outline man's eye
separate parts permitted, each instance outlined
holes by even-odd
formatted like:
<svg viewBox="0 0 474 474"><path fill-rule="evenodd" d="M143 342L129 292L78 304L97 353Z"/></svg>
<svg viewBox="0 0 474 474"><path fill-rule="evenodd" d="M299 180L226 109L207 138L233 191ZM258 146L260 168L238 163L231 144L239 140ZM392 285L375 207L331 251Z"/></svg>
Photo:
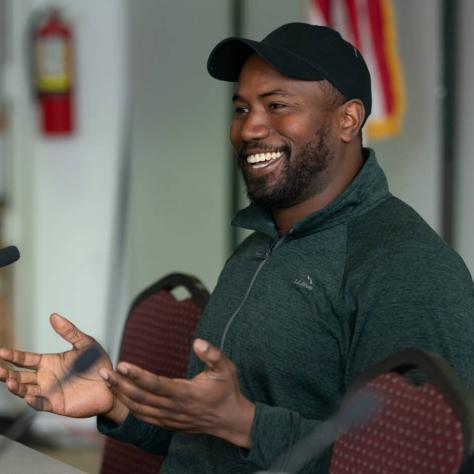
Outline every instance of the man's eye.
<svg viewBox="0 0 474 474"><path fill-rule="evenodd" d="M272 103L269 104L269 108L272 110L277 110L282 109L286 107L286 104L272 102Z"/></svg>
<svg viewBox="0 0 474 474"><path fill-rule="evenodd" d="M234 110L234 114L236 115L240 115L244 114L248 112L248 108L246 107L235 107Z"/></svg>

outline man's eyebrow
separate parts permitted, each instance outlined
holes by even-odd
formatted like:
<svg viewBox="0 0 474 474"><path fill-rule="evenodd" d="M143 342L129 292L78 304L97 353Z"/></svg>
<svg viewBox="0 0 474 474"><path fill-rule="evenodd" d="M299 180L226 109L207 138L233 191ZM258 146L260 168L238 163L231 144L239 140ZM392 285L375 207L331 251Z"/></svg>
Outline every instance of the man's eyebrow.
<svg viewBox="0 0 474 474"><path fill-rule="evenodd" d="M272 96L276 96L287 97L295 95L287 91L279 89L275 89L261 94L260 93L259 98L267 98ZM234 94L232 97L232 102L241 101L246 101L243 97L238 94Z"/></svg>
<svg viewBox="0 0 474 474"><path fill-rule="evenodd" d="M245 100L241 97L241 96L237 94L233 94L232 98L232 102L241 101Z"/></svg>
<svg viewBox="0 0 474 474"><path fill-rule="evenodd" d="M287 91L280 89L276 89L262 94L258 97L264 98L276 95L277 96L279 96L286 97L295 95Z"/></svg>

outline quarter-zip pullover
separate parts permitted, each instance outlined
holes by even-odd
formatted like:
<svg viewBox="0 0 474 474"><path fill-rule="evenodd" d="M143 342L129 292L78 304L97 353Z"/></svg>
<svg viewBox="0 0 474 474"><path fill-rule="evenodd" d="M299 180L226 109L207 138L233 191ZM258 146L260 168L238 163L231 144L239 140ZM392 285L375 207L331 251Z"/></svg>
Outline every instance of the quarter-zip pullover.
<svg viewBox="0 0 474 474"><path fill-rule="evenodd" d="M332 414L351 383L360 372L403 347L417 346L439 353L445 357L467 384L474 382L474 288L471 276L459 256L442 241L414 210L390 194L384 173L378 165L373 151L366 150L367 158L362 168L349 187L328 206L297 223L288 234L280 238L269 210L252 204L236 216L232 224L254 231L239 247L227 262L197 330L197 336L219 347L236 364L242 393L257 406L252 432L252 448L246 451L213 436L169 432L140 422L131 416L119 427L105 420L99 420L99 428L111 436L136 443L149 450L162 453L170 451L161 473L249 473L268 468L275 459ZM327 472L327 456L310 464L300 472ZM192 354L189 369L190 378L206 368L197 357Z"/></svg>

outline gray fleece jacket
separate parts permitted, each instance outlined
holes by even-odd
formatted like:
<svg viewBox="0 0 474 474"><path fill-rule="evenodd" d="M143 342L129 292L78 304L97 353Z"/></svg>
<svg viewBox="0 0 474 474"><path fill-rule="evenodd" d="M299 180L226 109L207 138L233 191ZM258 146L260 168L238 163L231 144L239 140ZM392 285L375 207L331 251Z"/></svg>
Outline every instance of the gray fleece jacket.
<svg viewBox="0 0 474 474"><path fill-rule="evenodd" d="M363 167L349 187L327 207L297 223L285 237L279 238L269 210L251 205L236 216L233 224L255 231L239 247L227 262L197 330L197 335L222 348L224 353L236 364L242 393L257 405L252 432L252 447L248 452L212 436L169 432L141 422L131 416L119 427L99 418L99 429L110 436L131 442L155 453L169 453L161 473L199 473L242 474L268 468L275 459L332 414L354 378L369 366L404 347L417 346L442 354L469 386L474 382L474 288L471 276L459 256L441 240L414 210L390 194L385 177L372 150L365 150L367 158ZM327 457L309 463L301 472L327 472ZM202 363L192 354L189 369L189 378L204 369Z"/></svg>

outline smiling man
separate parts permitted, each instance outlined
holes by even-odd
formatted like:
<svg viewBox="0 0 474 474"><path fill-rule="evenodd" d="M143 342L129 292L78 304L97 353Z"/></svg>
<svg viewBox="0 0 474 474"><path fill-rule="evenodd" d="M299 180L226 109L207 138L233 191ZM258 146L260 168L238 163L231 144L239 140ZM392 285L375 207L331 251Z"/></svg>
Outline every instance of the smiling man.
<svg viewBox="0 0 474 474"><path fill-rule="evenodd" d="M471 276L462 261L409 206L392 196L373 150L363 148L361 129L371 111L370 77L363 58L357 50L329 28L293 23L278 28L260 42L232 37L218 44L209 57L209 74L219 79L237 82L230 136L246 183L251 205L237 214L232 224L254 230L227 261L197 330L187 379L170 379L121 361L115 371L106 355L93 371L42 401L42 409L69 416L99 416L100 431L153 452L167 454L162 473L248 473L267 468L283 453L291 460L293 444L313 431L336 410L339 402L358 373L403 347L415 346L441 353L469 386L474 380L474 290ZM62 317L52 316L53 328L74 347L65 353L44 355L1 349L0 357L33 370L26 371L0 370L9 390L36 406L38 397L48 392L48 380L60 380L76 355L95 342ZM311 461L301 472L327 473L328 456Z"/></svg>
<svg viewBox="0 0 474 474"><path fill-rule="evenodd" d="M285 233L299 220L309 214L324 207L344 190L362 165L362 150L359 131L365 115L364 105L359 98L349 101L326 80L316 81L296 80L279 72L254 52L246 61L239 75L237 91L233 98L235 113L231 128L231 141L238 155L250 200L255 204L270 207L280 233ZM366 87L370 89L370 78L366 69ZM365 64L361 61L360 66L365 69ZM370 102L367 106L370 112Z"/></svg>

